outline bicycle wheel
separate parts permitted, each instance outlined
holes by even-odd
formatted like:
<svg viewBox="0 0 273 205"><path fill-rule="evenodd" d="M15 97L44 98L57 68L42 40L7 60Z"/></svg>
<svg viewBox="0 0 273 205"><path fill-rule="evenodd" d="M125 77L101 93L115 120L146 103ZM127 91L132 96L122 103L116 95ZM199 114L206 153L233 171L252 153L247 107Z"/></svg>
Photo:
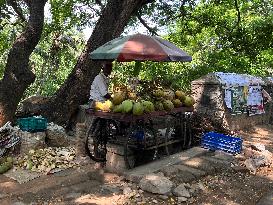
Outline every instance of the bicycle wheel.
<svg viewBox="0 0 273 205"><path fill-rule="evenodd" d="M107 151L106 147L107 141L107 136L105 132L106 131L104 127L105 125L105 120L99 119L98 117L90 126L87 132L86 142L85 145L86 151L89 157L93 160L97 162L105 162L106 160L106 155Z"/></svg>

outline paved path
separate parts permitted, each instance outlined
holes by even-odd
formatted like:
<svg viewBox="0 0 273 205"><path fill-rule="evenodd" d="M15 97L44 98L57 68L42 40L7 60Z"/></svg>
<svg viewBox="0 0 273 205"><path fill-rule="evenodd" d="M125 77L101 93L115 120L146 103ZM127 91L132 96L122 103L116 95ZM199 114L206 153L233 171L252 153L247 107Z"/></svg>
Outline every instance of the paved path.
<svg viewBox="0 0 273 205"><path fill-rule="evenodd" d="M265 195L260 199L256 205L273 205L273 191L271 192L270 192Z"/></svg>
<svg viewBox="0 0 273 205"><path fill-rule="evenodd" d="M126 179L133 182L138 182L144 176L148 174L162 172L166 177L171 178L179 178L180 182L181 183L185 182L186 183L199 179L204 176L218 172L219 172L223 169L231 169L230 163L234 156L220 152L211 152L207 150L198 147L194 147L186 151L175 154L169 157L164 158L160 160L155 161L124 172Z"/></svg>

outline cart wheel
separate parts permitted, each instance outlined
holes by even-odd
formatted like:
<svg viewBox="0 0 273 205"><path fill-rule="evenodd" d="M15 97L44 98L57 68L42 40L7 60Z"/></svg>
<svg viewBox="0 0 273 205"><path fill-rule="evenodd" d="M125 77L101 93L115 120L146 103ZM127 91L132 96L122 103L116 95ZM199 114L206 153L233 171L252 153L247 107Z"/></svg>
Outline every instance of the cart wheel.
<svg viewBox="0 0 273 205"><path fill-rule="evenodd" d="M113 142L117 141L117 136L120 135L120 130L118 124L115 120L107 120L106 132L108 136L107 137L107 141L109 142Z"/></svg>
<svg viewBox="0 0 273 205"><path fill-rule="evenodd" d="M152 129L142 128L143 129L138 128L134 128L129 131L124 147L124 157L125 163L128 169L129 169L133 168L137 166L156 159L158 158L158 150L156 149L147 150L146 148L150 145L155 145L155 139L154 132Z"/></svg>
<svg viewBox="0 0 273 205"><path fill-rule="evenodd" d="M85 145L86 151L89 157L93 160L97 162L104 162L106 161L106 157L107 149L106 150L107 137L105 132L106 130L104 129L105 121L100 119L96 119L89 128L87 132L86 142Z"/></svg>
<svg viewBox="0 0 273 205"><path fill-rule="evenodd" d="M133 133L134 133L130 127L129 133L128 131L127 137L125 141L124 148L124 158L125 164L128 169L134 168L135 167L136 159L136 154L135 152L137 147L133 147L133 146L137 146L136 144L137 142L135 138L133 137Z"/></svg>

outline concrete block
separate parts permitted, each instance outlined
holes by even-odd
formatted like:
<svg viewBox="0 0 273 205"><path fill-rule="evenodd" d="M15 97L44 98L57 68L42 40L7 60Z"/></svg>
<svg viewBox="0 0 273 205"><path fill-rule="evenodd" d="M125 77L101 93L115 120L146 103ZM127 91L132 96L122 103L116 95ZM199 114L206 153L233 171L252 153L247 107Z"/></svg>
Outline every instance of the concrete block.
<svg viewBox="0 0 273 205"><path fill-rule="evenodd" d="M117 173L119 174L122 173L127 170L127 167L125 163L124 156L124 146L112 144L107 144L106 168L107 171ZM133 156L131 160L134 160Z"/></svg>
<svg viewBox="0 0 273 205"><path fill-rule="evenodd" d="M217 170L227 169L231 169L230 163L232 162L228 161L222 160L212 157L202 156L204 157L200 157L205 161L208 161L212 167L213 167Z"/></svg>
<svg viewBox="0 0 273 205"><path fill-rule="evenodd" d="M122 173L127 170L126 163L125 165L124 157L117 154L111 152L107 152L106 162L106 166L105 169L110 172L118 173L118 174Z"/></svg>
<svg viewBox="0 0 273 205"><path fill-rule="evenodd" d="M177 184L178 183L188 183L193 181L197 179L191 172L185 171L181 171L174 177L173 177Z"/></svg>
<svg viewBox="0 0 273 205"><path fill-rule="evenodd" d="M183 161L187 160L193 157L205 154L207 152L206 150L199 147L194 147L192 148L187 150L183 152L177 153L175 154L159 160L151 162L151 163L137 167L128 171L124 172L124 174L127 180L137 181L143 177L143 176L154 172L158 172L159 171L165 167L170 166L175 164L179 164L183 163Z"/></svg>
<svg viewBox="0 0 273 205"><path fill-rule="evenodd" d="M181 164L186 165L193 168L202 170L206 172L207 174L211 174L215 172L216 170L214 166L212 166L211 162L206 160L206 159L199 157L195 157L193 158L192 158L183 162L183 163Z"/></svg>
<svg viewBox="0 0 273 205"><path fill-rule="evenodd" d="M169 177L175 175L179 172L179 170L174 164L173 166L169 166L162 168L164 169L159 170L164 173L165 176Z"/></svg>
<svg viewBox="0 0 273 205"><path fill-rule="evenodd" d="M198 169L193 168L188 166L182 165L175 165L177 168L178 169L181 171L185 171L189 172L195 176L197 178L195 179L201 178L201 177L206 175L206 172Z"/></svg>

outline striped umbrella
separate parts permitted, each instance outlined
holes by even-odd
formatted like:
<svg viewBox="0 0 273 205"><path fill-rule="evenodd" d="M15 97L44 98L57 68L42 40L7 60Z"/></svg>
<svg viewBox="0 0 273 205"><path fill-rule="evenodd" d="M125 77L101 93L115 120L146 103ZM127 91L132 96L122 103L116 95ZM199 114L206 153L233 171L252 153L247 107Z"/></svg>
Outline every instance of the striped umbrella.
<svg viewBox="0 0 273 205"><path fill-rule="evenodd" d="M116 60L120 62L137 61L153 61L172 62L183 61L187 62L192 60L192 57L172 43L156 36L149 36L141 34L136 34L114 39L106 43L95 50L91 54L91 59L96 60Z"/></svg>

